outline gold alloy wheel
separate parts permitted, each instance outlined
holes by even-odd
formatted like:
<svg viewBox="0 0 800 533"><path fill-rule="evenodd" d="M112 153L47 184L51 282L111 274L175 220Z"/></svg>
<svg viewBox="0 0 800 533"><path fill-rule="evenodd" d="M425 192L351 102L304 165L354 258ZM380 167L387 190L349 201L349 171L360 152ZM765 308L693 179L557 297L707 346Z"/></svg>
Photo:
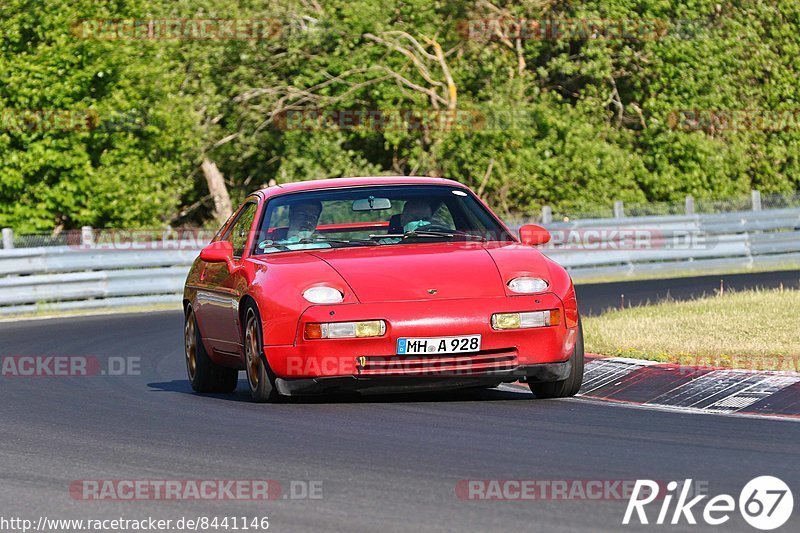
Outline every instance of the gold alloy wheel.
<svg viewBox="0 0 800 533"><path fill-rule="evenodd" d="M185 352L187 368L190 380L194 379L196 373L197 363L197 350L194 315L191 313L187 316L184 333L185 339Z"/></svg>
<svg viewBox="0 0 800 533"><path fill-rule="evenodd" d="M260 351L258 347L258 336L256 318L251 314L249 314L246 329L246 339L245 343L246 347L248 381L252 390L258 389L259 381Z"/></svg>

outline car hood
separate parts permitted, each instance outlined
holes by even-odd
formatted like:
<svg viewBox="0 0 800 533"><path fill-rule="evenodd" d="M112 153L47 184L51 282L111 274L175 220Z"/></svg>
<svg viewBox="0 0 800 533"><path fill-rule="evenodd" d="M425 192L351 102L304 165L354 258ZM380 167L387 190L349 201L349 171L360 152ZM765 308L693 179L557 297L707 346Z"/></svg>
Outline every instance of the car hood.
<svg viewBox="0 0 800 533"><path fill-rule="evenodd" d="M354 292L359 301L366 303L386 301L498 297L506 295L505 284L491 255L484 247L473 243L431 243L393 246L318 250L309 253L323 260L338 272Z"/></svg>
<svg viewBox="0 0 800 533"><path fill-rule="evenodd" d="M513 296L505 284L517 276L536 276L551 282L548 261L537 249L516 243L488 243L484 245L468 242L452 242L374 247L316 250L308 253L326 262L343 278L360 302L400 301L434 299L479 298Z"/></svg>

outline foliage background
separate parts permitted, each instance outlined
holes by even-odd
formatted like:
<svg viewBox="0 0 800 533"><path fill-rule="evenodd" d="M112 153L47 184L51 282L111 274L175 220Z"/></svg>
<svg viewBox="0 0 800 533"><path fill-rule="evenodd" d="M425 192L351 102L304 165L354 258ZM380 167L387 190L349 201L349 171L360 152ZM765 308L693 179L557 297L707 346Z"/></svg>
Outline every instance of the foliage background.
<svg viewBox="0 0 800 533"><path fill-rule="evenodd" d="M675 113L681 110L743 111L756 116L798 116L800 57L800 4L793 0L686 1L652 0L555 1L367 0L111 0L4 0L0 10L0 225L24 232L80 227L148 227L209 224L213 207L199 163L209 158L223 171L233 202L269 183L365 174L424 174L454 178L476 188L501 213L532 211L547 203L562 211L580 210L619 199L629 202L678 201L689 193L700 200L745 195L752 187L767 192L795 192L800 181L800 127L794 122L735 128L676 128ZM260 40L118 40L82 38L73 27L83 19L151 19L159 17L241 19L275 18L282 24L279 34ZM609 39L578 33L562 39L514 39L512 34L468 37L468 21L502 18L659 21L670 30L646 38ZM349 110L412 111L420 115L457 112L521 118L495 127L450 128L434 122L421 127L286 129L280 121L288 113ZM47 110L94 114L100 126L67 129L20 126L19 116ZM127 127L112 126L122 116Z"/></svg>

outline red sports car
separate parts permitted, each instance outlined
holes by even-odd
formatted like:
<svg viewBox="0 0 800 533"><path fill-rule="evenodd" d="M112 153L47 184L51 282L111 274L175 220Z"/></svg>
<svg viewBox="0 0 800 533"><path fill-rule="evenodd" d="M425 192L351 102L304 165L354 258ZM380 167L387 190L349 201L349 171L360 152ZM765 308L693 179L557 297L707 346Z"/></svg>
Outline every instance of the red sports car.
<svg viewBox="0 0 800 533"><path fill-rule="evenodd" d="M572 396L579 390L583 372L583 341L574 288L567 271L533 247L547 242L551 235L538 225L522 226L519 240L470 189L454 181L439 178L373 177L308 181L270 187L250 195L193 263L184 290L186 364L192 387L197 392L230 392L236 388L239 370L245 370L253 400L261 402L292 395L355 391L387 392L465 387L494 387L504 382L523 381L540 398Z"/></svg>

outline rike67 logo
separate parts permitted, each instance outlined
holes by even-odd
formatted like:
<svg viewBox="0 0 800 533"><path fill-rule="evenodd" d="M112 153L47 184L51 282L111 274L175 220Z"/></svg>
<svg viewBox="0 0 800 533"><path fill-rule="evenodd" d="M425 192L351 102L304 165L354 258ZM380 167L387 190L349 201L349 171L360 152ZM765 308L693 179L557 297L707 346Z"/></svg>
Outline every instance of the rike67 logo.
<svg viewBox="0 0 800 533"><path fill-rule="evenodd" d="M669 524L676 525L684 522L693 525L697 524L696 512L706 524L714 526L725 524L736 510L737 502L732 495L722 494L713 497L701 504L708 496L704 494L692 497L692 480L688 479L680 485L675 480L667 483L665 495L659 493L659 483L651 480L637 480L627 506L622 523L626 525L638 523L644 525L650 524L653 517L648 515L645 507L659 499L661 505L654 523L660 525ZM738 510L745 521L753 527L762 530L773 530L785 524L793 513L793 495L788 485L778 478L770 476L760 476L749 481L742 490L738 499ZM677 501L672 509L673 500Z"/></svg>

